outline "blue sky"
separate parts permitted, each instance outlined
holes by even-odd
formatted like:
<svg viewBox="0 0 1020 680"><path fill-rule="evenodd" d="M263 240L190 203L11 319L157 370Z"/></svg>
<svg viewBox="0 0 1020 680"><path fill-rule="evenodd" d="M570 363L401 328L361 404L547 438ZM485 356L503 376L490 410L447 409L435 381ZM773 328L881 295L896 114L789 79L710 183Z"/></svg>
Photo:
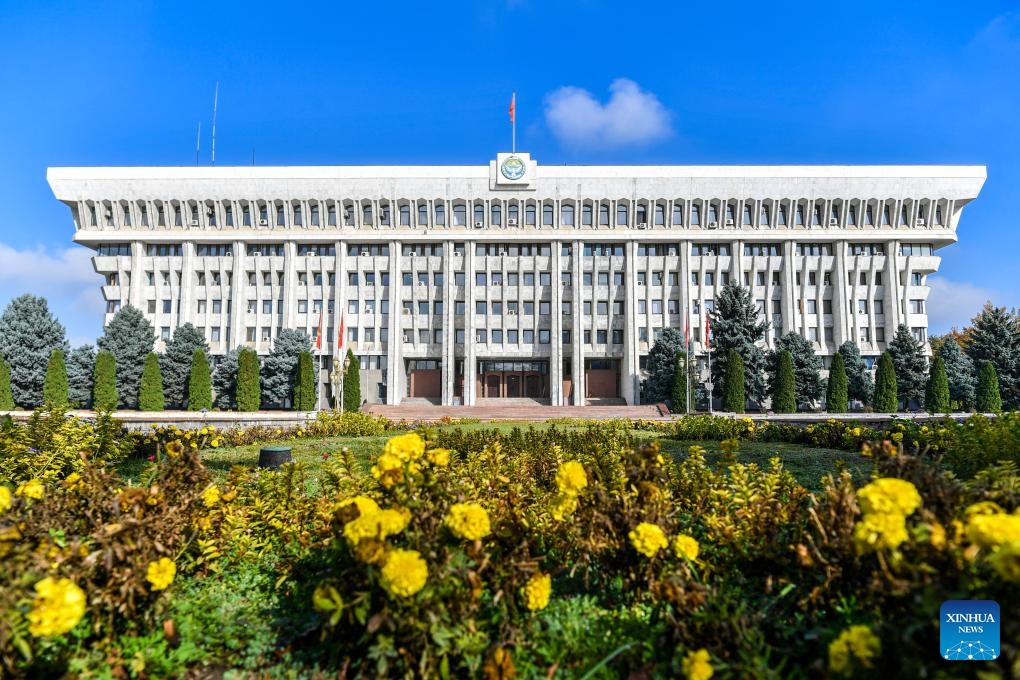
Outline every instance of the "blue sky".
<svg viewBox="0 0 1020 680"><path fill-rule="evenodd" d="M507 106L511 90L517 89L518 145L543 163L802 164L854 163L987 164L989 177L982 194L964 213L958 244L946 249L929 305L933 333L966 323L987 299L1010 307L1020 305L1015 263L1019 250L1015 190L1020 184L1020 14L1015 2L761 2L694 3L522 0L414 3L33 3L0 1L0 205L0 306L23 291L46 295L77 345L100 334L102 304L87 250L73 245L70 213L54 199L44 179L50 165L194 165L196 128L202 122L202 159L208 163L213 89L220 82L216 164L263 164L482 164L509 145Z"/></svg>

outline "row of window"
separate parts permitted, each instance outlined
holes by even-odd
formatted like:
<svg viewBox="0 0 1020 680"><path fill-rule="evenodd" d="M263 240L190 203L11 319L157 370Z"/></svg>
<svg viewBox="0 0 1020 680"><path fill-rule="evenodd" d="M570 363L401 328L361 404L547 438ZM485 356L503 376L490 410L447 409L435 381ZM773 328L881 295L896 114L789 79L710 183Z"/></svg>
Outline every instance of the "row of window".
<svg viewBox="0 0 1020 680"><path fill-rule="evenodd" d="M610 203L583 204L578 215L574 204L564 203L560 205L559 225L572 227L579 218L580 225L591 226L596 223L603 227L610 224ZM822 203L796 203L792 223L797 226L839 226L841 218L840 204L832 203L826 223ZM293 226L304 226L305 218L301 204L275 202L257 204L258 226L269 226L271 213L276 226L286 226L289 211ZM215 206L193 203L186 206L170 205L173 225L181 228L187 218L189 226L217 226L218 212ZM720 204L700 201L690 204L690 224L697 227L705 217L709 227L721 224ZM661 203L651 205L636 203L633 213L635 223L665 226L667 206ZM411 226L413 211L418 225L429 225L429 201L420 201L413 204L405 203L398 206L398 225ZM757 226L785 226L789 223L788 206L780 203L774 211L764 202L757 217ZM454 226L468 226L468 203L453 203L452 222ZM625 201L617 201L614 224L620 226L630 225L631 206ZM506 207L506 226L518 226L522 217L521 204L511 201ZM489 208L488 225L503 226L504 205L493 202ZM483 202L471 205L471 221L476 226L486 226L486 211ZM537 225L539 205L526 203L523 210L524 225ZM671 226L683 226L685 202L678 200L673 203ZM433 202L433 225L446 225L446 203ZM728 202L722 205L725 226L735 226L737 204ZM554 225L555 206L544 202L541 206L541 225ZM881 204L878 220L879 226L892 226L892 205ZM361 208L361 225L375 224L374 205L365 203ZM868 203L864 209L862 224L867 227L876 225L875 205ZM755 226L751 205L744 204L740 221L742 226ZM391 210L389 204L381 204L378 223L383 226L391 225ZM253 226L251 205L242 204L240 221L242 226ZM222 207L226 227L236 226L233 205L227 204ZM327 226L337 226L337 203L327 203ZM309 222L310 226L321 226L320 205L311 204ZM857 205L849 204L846 217L848 226L856 226L859 218ZM121 204L121 225L132 226L132 216L129 206ZM157 204L156 226L167 226L165 205ZM344 225L354 226L354 206L343 207ZM900 210L898 226L909 226L908 208L904 204ZM98 226L97 205L88 205L90 226ZM147 205L139 205L141 226L150 226ZM114 226L114 210L110 206L104 210L105 226ZM925 226L928 216L923 205L918 210L916 226ZM943 221L941 205L936 205L933 218L934 225L941 226Z"/></svg>

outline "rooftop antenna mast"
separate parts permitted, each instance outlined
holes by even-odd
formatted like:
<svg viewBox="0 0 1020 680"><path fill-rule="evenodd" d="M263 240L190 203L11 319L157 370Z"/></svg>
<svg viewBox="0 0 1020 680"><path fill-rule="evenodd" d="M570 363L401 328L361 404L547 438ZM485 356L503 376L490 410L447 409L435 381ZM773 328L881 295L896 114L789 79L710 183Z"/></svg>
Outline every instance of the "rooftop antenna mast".
<svg viewBox="0 0 1020 680"><path fill-rule="evenodd" d="M198 130L196 138L196 165L200 165L200 147L201 127L201 123L199 120L198 125Z"/></svg>
<svg viewBox="0 0 1020 680"><path fill-rule="evenodd" d="M218 80L215 87L214 102L212 125L211 159L213 165L215 165L216 134L216 122L218 103Z"/></svg>

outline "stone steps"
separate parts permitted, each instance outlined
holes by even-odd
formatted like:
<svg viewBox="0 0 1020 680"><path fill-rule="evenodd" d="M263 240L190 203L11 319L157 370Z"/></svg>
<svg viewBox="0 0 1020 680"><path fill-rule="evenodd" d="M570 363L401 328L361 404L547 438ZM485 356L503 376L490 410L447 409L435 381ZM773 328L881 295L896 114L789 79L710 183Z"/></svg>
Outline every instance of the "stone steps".
<svg viewBox="0 0 1020 680"><path fill-rule="evenodd" d="M434 422L444 418L467 418L485 421L541 421L564 418L607 419L617 418L634 419L661 419L664 415L656 405L629 406L625 405L589 406L552 406L525 399L517 400L481 400L476 406L443 406L418 403L403 403L399 405L370 405L365 407L365 411L394 420Z"/></svg>

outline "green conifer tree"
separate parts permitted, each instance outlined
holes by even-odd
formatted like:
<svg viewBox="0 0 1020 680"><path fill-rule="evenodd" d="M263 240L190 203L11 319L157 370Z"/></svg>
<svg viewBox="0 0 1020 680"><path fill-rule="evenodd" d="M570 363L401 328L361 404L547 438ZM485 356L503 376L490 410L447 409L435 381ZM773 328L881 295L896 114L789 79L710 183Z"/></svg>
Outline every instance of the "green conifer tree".
<svg viewBox="0 0 1020 680"><path fill-rule="evenodd" d="M47 366L54 350L60 349L66 356L70 349L64 328L49 310L46 299L27 294L12 299L0 316L0 353L7 361L11 376L10 381L16 404L26 408L34 408L45 403L44 388Z"/></svg>
<svg viewBox="0 0 1020 680"><path fill-rule="evenodd" d="M137 408L141 372L144 366L145 357L153 350L155 339L155 332L152 325L140 310L129 304L121 308L106 326L103 336L97 340L97 349L113 353L116 363L117 392L120 400L119 405L124 408Z"/></svg>
<svg viewBox="0 0 1020 680"><path fill-rule="evenodd" d="M344 395L344 411L359 411L361 404L360 363L350 348L347 355L348 364L344 374L344 383L343 387Z"/></svg>
<svg viewBox="0 0 1020 680"><path fill-rule="evenodd" d="M298 411L309 411L314 410L316 405L315 382L315 374L312 354L308 351L302 351L298 357L297 376L294 388L294 408Z"/></svg>
<svg viewBox="0 0 1020 680"><path fill-rule="evenodd" d="M893 364L892 358L888 352L884 352L880 357L876 374L874 398L874 411L882 413L891 413L897 410L899 402L897 388L897 378Z"/></svg>
<svg viewBox="0 0 1020 680"><path fill-rule="evenodd" d="M260 368L257 354L253 349L245 348L238 353L238 369L236 395L238 411L257 411L260 407Z"/></svg>
<svg viewBox="0 0 1020 680"><path fill-rule="evenodd" d="M43 386L43 392L44 402L47 406L60 408L68 406L68 382L66 365L63 351L55 348L50 354Z"/></svg>
<svg viewBox="0 0 1020 680"><path fill-rule="evenodd" d="M1000 413L1002 409L1002 403L996 370L992 362L988 360L983 360L980 365L976 398L976 408L978 413Z"/></svg>
<svg viewBox="0 0 1020 680"><path fill-rule="evenodd" d="M727 370L725 375L722 408L726 412L743 413L746 405L746 396L744 364L742 357L736 348L730 348L727 359Z"/></svg>
<svg viewBox="0 0 1020 680"><path fill-rule="evenodd" d="M925 409L930 413L948 413L950 409L950 394L948 378L943 360L940 356L935 356L932 363L925 393Z"/></svg>
<svg viewBox="0 0 1020 680"><path fill-rule="evenodd" d="M795 413L797 409L796 392L796 382L792 354L787 350L782 350L778 353L776 378L773 384L772 411L776 413Z"/></svg>
<svg viewBox="0 0 1020 680"><path fill-rule="evenodd" d="M188 393L188 410L195 411L212 408L212 401L211 374L205 351L201 349L195 349L193 354Z"/></svg>
<svg viewBox="0 0 1020 680"><path fill-rule="evenodd" d="M6 411L13 410L15 406L11 385L11 380L10 367L2 356L0 356L0 411Z"/></svg>
<svg viewBox="0 0 1020 680"><path fill-rule="evenodd" d="M98 411L111 411L117 408L118 402L116 358L110 351L99 351L96 357L93 385L93 408Z"/></svg>
<svg viewBox="0 0 1020 680"><path fill-rule="evenodd" d="M826 393L826 405L828 413L846 413L848 409L848 379L843 355L837 352L834 356L831 364Z"/></svg>
<svg viewBox="0 0 1020 680"><path fill-rule="evenodd" d="M139 407L140 411L161 411L165 409L164 389L162 381L161 369L158 356L154 353L149 353L146 358L140 380Z"/></svg>

